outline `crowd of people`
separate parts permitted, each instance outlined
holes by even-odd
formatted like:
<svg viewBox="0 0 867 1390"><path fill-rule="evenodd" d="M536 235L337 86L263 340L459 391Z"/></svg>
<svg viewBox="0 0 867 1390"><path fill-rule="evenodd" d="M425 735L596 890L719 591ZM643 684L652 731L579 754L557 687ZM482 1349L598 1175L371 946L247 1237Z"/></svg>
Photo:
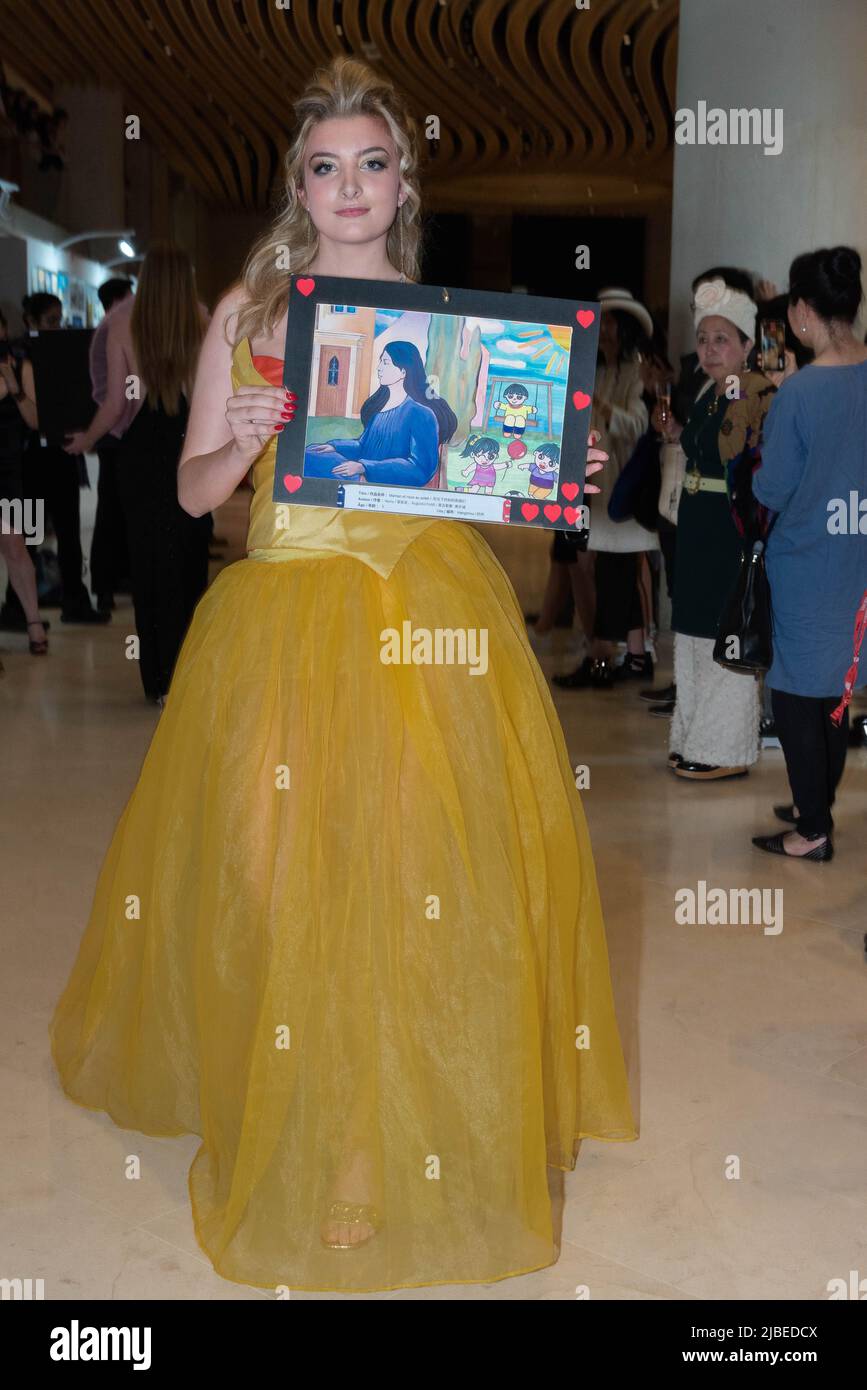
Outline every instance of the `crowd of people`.
<svg viewBox="0 0 867 1390"><path fill-rule="evenodd" d="M62 328L62 303L47 292L26 296L21 309L27 335L10 341L5 319L0 314L0 492L6 499L32 503L42 500L56 539L61 623L92 625L109 622L118 591L132 594L139 648L139 671L147 699L163 705L177 655L196 604L207 585L213 526L211 515L192 517L177 502L177 466L186 428L191 387L209 317L197 297L193 267L187 254L170 242L155 242L143 263L137 294L128 280L110 279L98 291L106 314L90 341L89 366L96 412L87 428L73 432L62 445L41 441L34 372L29 350L30 332L44 333ZM37 593L39 556L18 530L0 536L8 573L7 591L0 613L0 630L28 632L30 653L39 657L48 654L47 622L40 615ZM97 507L90 556L90 580L96 603L83 582L79 495L87 474L83 456L93 450L99 461Z"/></svg>
<svg viewBox="0 0 867 1390"><path fill-rule="evenodd" d="M674 673L670 686L641 691L656 716L671 718L668 763L675 777L714 782L745 776L758 759L762 734L783 748L793 799L774 810L794 830L753 839L762 851L823 861L833 857L831 810L850 738L848 714L867 602L867 528L830 526L833 498L867 497L867 348L853 330L863 300L860 256L843 246L800 255L791 265L788 294L738 268L717 265L697 276L691 288L696 352L684 357L676 384L661 331L645 308L622 289L601 292L600 362L592 415L610 459L604 487L590 502L590 539L557 533L543 607L530 629L536 651L547 651L570 575L584 661L552 679L561 689L608 689L653 671L648 615L659 609L646 588L660 577L660 567L647 564L649 551L660 551L672 610ZM723 617L756 541L766 553L771 602L773 661L764 680L714 657ZM787 319L784 364L762 362L759 322ZM864 742L866 720L860 716L851 741ZM619 666L612 659L618 644L626 649Z"/></svg>

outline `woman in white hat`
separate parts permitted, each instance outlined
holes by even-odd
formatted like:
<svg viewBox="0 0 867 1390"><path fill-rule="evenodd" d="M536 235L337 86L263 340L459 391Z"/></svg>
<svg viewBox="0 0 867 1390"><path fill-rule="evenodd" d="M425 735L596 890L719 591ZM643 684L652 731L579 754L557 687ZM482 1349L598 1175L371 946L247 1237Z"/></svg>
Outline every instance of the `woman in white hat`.
<svg viewBox="0 0 867 1390"><path fill-rule="evenodd" d="M740 492L750 498L749 477L758 460L763 423L775 389L769 379L748 367L748 355L754 343L757 309L753 299L718 278L701 284L695 294L694 324L700 366L710 380L693 405L680 439L687 461L678 514L672 626L675 633L674 676L678 696L671 725L669 763L676 775L689 780L717 780L745 775L758 756L759 686L753 675L732 672L714 662L713 649L723 612L737 581L743 546L729 496L730 479L737 472ZM739 511L746 505L739 496Z"/></svg>
<svg viewBox="0 0 867 1390"><path fill-rule="evenodd" d="M626 639L628 650L622 673L642 678L652 678L652 661L645 655L643 618L639 589L639 560L642 552L658 548L658 537L633 518L615 523L608 515L608 503L616 481L649 423L640 364L642 349L647 353L654 326L648 310L625 289L602 289L598 298L601 308L599 346L602 362L597 371L592 414L593 427L602 433L601 446L608 452L610 461L599 475L600 495L592 500L588 551L594 556L595 604L592 625L584 618L586 635L593 640L590 652L581 665L568 675L553 677L556 684L565 688L611 688L614 683L614 653L618 642ZM553 561L570 558L554 540Z"/></svg>

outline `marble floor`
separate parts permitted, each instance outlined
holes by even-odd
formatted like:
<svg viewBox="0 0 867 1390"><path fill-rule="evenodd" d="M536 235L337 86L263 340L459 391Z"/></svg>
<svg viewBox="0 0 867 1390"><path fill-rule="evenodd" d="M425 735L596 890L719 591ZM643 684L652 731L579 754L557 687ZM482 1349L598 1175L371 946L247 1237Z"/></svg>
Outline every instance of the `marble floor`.
<svg viewBox="0 0 867 1390"><path fill-rule="evenodd" d="M584 793L605 912L618 1012L641 1135L634 1145L585 1142L574 1173L551 1172L551 1191L563 1246L558 1263L540 1272L484 1286L441 1287L343 1297L386 1299L566 1300L585 1286L594 1300L825 1299L829 1279L867 1276L867 995L864 826L867 813L867 751L851 751L837 816L836 859L829 865L800 864L762 856L750 846L750 835L775 828L770 805L787 797L781 752L768 749L749 778L716 786L679 782L665 769L667 722L650 718L633 687L607 692L554 692L573 763L590 767L590 786ZM52 1070L46 1028L84 927L101 858L137 775L159 712L144 702L135 665L119 658L124 634L133 630L130 601L124 595L110 625L95 630L61 626L53 609L48 659L30 658L23 637L0 632L5 678L0 680L2 931L0 1011L0 1276L43 1278L46 1298L249 1300L274 1295L220 1279L194 1240L186 1174L200 1140L134 1138L145 1176L131 1184L120 1175L131 1135L65 1099ZM674 894L701 881L715 888L782 889L784 930L772 935L757 925L677 925ZM537 604L546 571L545 540L486 528L526 607ZM230 539L227 562L242 552L247 494L238 493L217 516L217 531ZM82 492L86 543L93 498ZM667 676L671 644L663 641L661 676ZM294 1299L331 1299L340 1295L296 1293Z"/></svg>

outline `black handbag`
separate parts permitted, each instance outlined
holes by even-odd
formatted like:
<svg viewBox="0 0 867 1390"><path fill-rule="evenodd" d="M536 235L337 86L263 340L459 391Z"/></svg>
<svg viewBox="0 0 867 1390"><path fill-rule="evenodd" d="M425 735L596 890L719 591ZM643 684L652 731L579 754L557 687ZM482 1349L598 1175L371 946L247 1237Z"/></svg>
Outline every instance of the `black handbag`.
<svg viewBox="0 0 867 1390"><path fill-rule="evenodd" d="M765 541L757 538L742 554L740 571L734 589L723 613L713 651L714 661L732 671L753 674L766 672L772 664L772 624L770 592L764 560Z"/></svg>

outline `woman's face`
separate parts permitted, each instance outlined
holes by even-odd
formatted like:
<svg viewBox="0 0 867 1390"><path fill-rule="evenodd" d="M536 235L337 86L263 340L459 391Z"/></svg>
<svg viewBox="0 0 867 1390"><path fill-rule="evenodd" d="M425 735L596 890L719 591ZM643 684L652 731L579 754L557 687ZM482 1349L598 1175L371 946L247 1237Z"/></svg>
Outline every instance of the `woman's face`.
<svg viewBox="0 0 867 1390"><path fill-rule="evenodd" d="M616 357L619 349L619 337L617 323L610 311L603 310L600 317L599 338L598 342L599 350L607 357Z"/></svg>
<svg viewBox="0 0 867 1390"><path fill-rule="evenodd" d="M734 323L718 315L705 316L699 325L696 336L697 353L702 370L717 383L723 382L728 376L737 375L743 370L743 363L752 345L752 339L743 344Z"/></svg>
<svg viewBox="0 0 867 1390"><path fill-rule="evenodd" d="M59 330L62 325L62 305L59 303L53 304L40 315L37 320L37 328L41 331L46 331Z"/></svg>
<svg viewBox="0 0 867 1390"><path fill-rule="evenodd" d="M393 223L399 198L403 201L400 188L399 160L386 123L374 115L322 120L310 132L304 154L303 183L299 196L321 237L340 244L364 244L384 236Z"/></svg>
<svg viewBox="0 0 867 1390"><path fill-rule="evenodd" d="M383 351L378 362L377 373L381 385L391 386L400 382L406 376L406 370L397 366L392 360L387 351Z"/></svg>

